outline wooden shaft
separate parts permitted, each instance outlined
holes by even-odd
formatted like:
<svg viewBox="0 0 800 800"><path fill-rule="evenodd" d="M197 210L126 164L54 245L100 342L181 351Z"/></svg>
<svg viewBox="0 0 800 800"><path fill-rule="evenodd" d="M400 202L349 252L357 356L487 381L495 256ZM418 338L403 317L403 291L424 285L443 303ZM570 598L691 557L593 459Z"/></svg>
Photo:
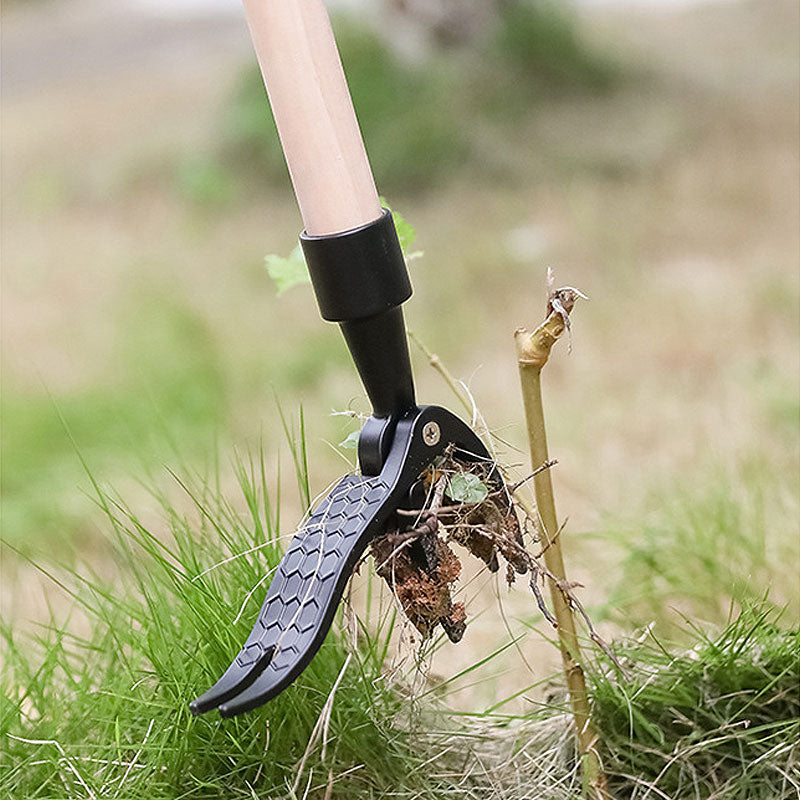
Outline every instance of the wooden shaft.
<svg viewBox="0 0 800 800"><path fill-rule="evenodd" d="M382 215L378 196L326 9L322 0L243 0L248 23L306 231L315 236L341 232L373 221Z"/></svg>

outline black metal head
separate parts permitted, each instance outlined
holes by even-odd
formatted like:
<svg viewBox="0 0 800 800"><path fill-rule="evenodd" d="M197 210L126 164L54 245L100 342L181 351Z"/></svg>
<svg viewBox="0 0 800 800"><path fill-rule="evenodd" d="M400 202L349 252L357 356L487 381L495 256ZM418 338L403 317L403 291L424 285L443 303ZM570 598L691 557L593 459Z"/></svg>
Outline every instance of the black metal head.
<svg viewBox="0 0 800 800"><path fill-rule="evenodd" d="M373 407L373 414L364 425L359 440L360 474L346 475L312 511L291 542L278 567L253 630L233 663L213 687L189 705L195 715L218 707L222 716L233 716L259 706L283 690L301 673L323 642L353 569L371 540L383 531L396 510L409 502L409 492L421 473L449 447L463 460L492 461L485 447L467 425L442 407L417 407L401 303L411 295L411 286L391 215L387 210L376 222L344 233L321 237L300 236L323 318L339 323Z"/></svg>
<svg viewBox="0 0 800 800"><path fill-rule="evenodd" d="M450 446L464 460L492 461L478 437L462 421L441 407L427 406L405 413L397 421L391 447L380 475L347 474L312 511L291 542L278 567L253 630L232 664L212 688L189 705L195 715L218 707L223 717L234 716L263 704L287 687L305 668L323 642L352 571L372 539L381 532L397 508L406 503L412 485L429 464Z"/></svg>

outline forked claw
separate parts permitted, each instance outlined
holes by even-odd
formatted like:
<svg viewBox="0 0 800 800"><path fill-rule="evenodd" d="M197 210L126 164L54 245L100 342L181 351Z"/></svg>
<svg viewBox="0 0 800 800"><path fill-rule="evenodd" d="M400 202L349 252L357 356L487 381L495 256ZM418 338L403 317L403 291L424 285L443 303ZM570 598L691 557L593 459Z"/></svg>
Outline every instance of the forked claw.
<svg viewBox="0 0 800 800"><path fill-rule="evenodd" d="M290 544L279 565L255 625L239 654L215 685L189 705L193 714L201 714L218 707L223 717L231 717L262 705L289 685L310 662L326 636L351 573L370 541L384 530L388 518L395 511L423 470L452 443L465 459L484 460L491 458L482 443L462 421L444 409L432 406L410 411L397 422L392 444L381 473L377 476L347 475L321 500Z"/></svg>
<svg viewBox="0 0 800 800"><path fill-rule="evenodd" d="M269 664L275 651L275 646L263 650L260 656L247 669L241 666L238 659L233 662L216 684L202 695L190 703L189 707L193 714L198 715L217 707L222 707L225 702L249 688L258 678Z"/></svg>
<svg viewBox="0 0 800 800"><path fill-rule="evenodd" d="M218 707L223 716L232 716L264 703L292 682L308 663L324 640L353 567L389 511L384 511L392 492L380 477L349 475L343 478L319 504L290 544L278 567L253 630L234 661L213 687L190 705L191 712L198 714Z"/></svg>

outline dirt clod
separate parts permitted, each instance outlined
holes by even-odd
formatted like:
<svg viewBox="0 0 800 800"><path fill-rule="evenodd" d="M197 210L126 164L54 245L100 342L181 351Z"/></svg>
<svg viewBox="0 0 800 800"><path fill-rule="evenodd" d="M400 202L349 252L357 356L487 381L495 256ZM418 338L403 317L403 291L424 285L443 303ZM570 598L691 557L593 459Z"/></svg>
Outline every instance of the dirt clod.
<svg viewBox="0 0 800 800"><path fill-rule="evenodd" d="M437 526L431 530L430 522L425 522L414 531L403 533L388 533L372 542L372 551L378 574L392 587L406 615L424 638L429 638L437 624L441 624L452 642L457 642L462 638L465 628L466 613L462 603L452 603L451 587L457 580L461 572L461 563L451 549L436 533ZM436 522L436 517L430 514L430 519ZM427 527L422 533L417 531Z"/></svg>
<svg viewBox="0 0 800 800"><path fill-rule="evenodd" d="M398 512L395 526L371 544L378 575L385 580L397 597L406 616L425 639L430 637L437 625L441 625L451 640L458 643L466 629L466 610L463 603L453 603L452 590L461 573L462 563L450 545L457 544L482 561L495 573L500 567L499 555L507 562L506 579L510 585L517 575L527 572L530 558L526 551L516 509L501 473L493 464L462 462L447 454L442 462L421 476L421 481L429 490L425 510ZM446 495L451 476L468 474L477 476L486 488L485 497L476 503L454 500Z"/></svg>

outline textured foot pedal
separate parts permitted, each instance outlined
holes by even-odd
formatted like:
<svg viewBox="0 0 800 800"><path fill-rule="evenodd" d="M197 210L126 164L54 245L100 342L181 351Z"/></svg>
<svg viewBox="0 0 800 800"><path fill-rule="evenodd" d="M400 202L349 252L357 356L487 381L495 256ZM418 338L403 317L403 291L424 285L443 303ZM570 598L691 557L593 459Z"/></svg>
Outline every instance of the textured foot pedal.
<svg viewBox="0 0 800 800"><path fill-rule="evenodd" d="M352 571L373 537L383 532L388 519L405 499L410 488L425 468L448 447L454 447L463 459L490 460L484 446L469 428L454 415L436 406L414 410L397 423L392 445L380 476L346 475L316 507L291 542L276 571L256 623L238 655L215 685L189 705L195 715L217 708L224 717L237 715L263 704L286 688L306 667L324 641Z"/></svg>

